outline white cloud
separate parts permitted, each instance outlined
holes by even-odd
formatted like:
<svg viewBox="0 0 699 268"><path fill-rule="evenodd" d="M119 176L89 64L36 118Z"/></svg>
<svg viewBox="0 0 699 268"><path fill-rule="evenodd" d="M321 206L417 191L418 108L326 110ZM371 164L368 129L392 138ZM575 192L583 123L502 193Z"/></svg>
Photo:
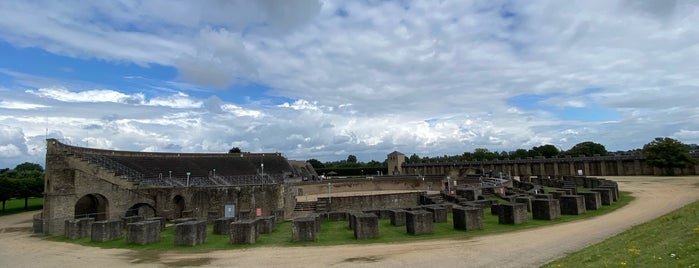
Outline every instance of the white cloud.
<svg viewBox="0 0 699 268"><path fill-rule="evenodd" d="M279 150L294 158L337 159L337 155L349 153L379 160L392 150L438 155L459 153L481 147L501 151L552 143L565 149L581 141L598 141L611 150L636 149L657 136L675 136L689 143L699 143L694 126L698 126L699 72L690 59L699 58L697 4L690 1L533 1L522 2L344 1L240 1L191 3L154 0L145 2L88 2L69 5L47 2L38 7L32 2L0 1L0 39L16 46L40 48L56 54L83 59L101 59L114 63L158 64L175 68L181 81L161 81L168 87L138 93L116 86L77 88L64 81L20 75L9 69L0 72L23 82L28 97L9 90L0 105L9 111L0 117L0 123L21 128L27 137L41 137L47 127L59 131L65 138L98 146L134 150L226 151L235 145L247 151ZM507 100L520 95L550 96L537 104L564 110L570 108L603 109L618 115L613 121L561 120L555 110L511 105ZM227 97L230 85L258 83L267 91L249 94L264 97L278 97L284 101L244 101ZM212 94L206 87L225 88Z"/></svg>

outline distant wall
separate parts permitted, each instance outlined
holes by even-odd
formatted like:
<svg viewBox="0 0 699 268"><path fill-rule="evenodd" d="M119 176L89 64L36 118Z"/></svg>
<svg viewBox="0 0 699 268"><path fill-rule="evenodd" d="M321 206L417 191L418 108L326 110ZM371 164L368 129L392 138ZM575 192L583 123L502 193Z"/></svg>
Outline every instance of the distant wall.
<svg viewBox="0 0 699 268"><path fill-rule="evenodd" d="M325 202L330 211L353 211L374 210L392 208L402 208L418 206L420 203L420 196L425 192L411 192L409 193L379 194L378 195L362 196L349 196L343 197L321 198L317 199L321 202Z"/></svg>

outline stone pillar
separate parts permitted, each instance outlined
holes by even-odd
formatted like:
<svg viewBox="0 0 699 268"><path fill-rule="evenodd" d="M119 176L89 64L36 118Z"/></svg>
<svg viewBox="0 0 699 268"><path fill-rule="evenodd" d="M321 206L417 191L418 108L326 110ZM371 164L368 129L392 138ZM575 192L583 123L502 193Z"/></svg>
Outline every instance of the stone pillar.
<svg viewBox="0 0 699 268"><path fill-rule="evenodd" d="M165 228L166 222L166 218L164 217L148 217L150 218L145 218L144 221L157 221L160 223L159 228L160 226L160 231L163 231Z"/></svg>
<svg viewBox="0 0 699 268"><path fill-rule="evenodd" d="M275 223L280 223L284 221L285 219L285 211L282 209L278 210L273 211L273 215L275 218Z"/></svg>
<svg viewBox="0 0 699 268"><path fill-rule="evenodd" d="M253 244L256 242L258 234L257 228L257 224L256 220L244 220L246 221L231 222L229 226L230 231L229 236L229 240L231 244Z"/></svg>
<svg viewBox="0 0 699 268"><path fill-rule="evenodd" d="M529 217L526 205L521 203L506 203L500 205L500 212L498 216L498 220L499 224L519 224L527 222Z"/></svg>
<svg viewBox="0 0 699 268"><path fill-rule="evenodd" d="M529 196L517 196L519 197L515 197L513 201L516 203L522 203L526 205L527 207L527 211L530 212L532 211L532 205L531 200L533 199Z"/></svg>
<svg viewBox="0 0 699 268"><path fill-rule="evenodd" d="M570 161L569 164L569 170L570 176L575 176L577 175L577 171L575 169L575 163L572 161Z"/></svg>
<svg viewBox="0 0 699 268"><path fill-rule="evenodd" d="M558 162L554 162L553 164L554 172L553 176L557 176L562 175L559 172L559 166Z"/></svg>
<svg viewBox="0 0 699 268"><path fill-rule="evenodd" d="M292 221L292 241L315 241L316 237L316 229L315 225L316 221L313 217L306 217L302 218L297 218Z"/></svg>
<svg viewBox="0 0 699 268"><path fill-rule="evenodd" d="M578 215L586 212L585 205L584 197L580 195L562 195L560 201L561 213L568 215Z"/></svg>
<svg viewBox="0 0 699 268"><path fill-rule="evenodd" d="M557 199L533 199L532 202L532 211L533 219L540 220L552 220L561 217L560 201Z"/></svg>
<svg viewBox="0 0 699 268"><path fill-rule="evenodd" d="M584 161L583 163L584 167L584 174L582 175L586 176L590 176L591 175L590 172L590 163L588 161Z"/></svg>
<svg viewBox="0 0 699 268"><path fill-rule="evenodd" d="M364 213L362 214L356 214L354 218L355 222L354 227L354 235L355 239L365 239L374 238L378 237L379 232L378 223L378 216L374 214L368 213Z"/></svg>
<svg viewBox="0 0 699 268"><path fill-rule="evenodd" d="M600 174L601 172L600 176L604 176L608 175L607 172L606 161L602 160L600 162Z"/></svg>
<svg viewBox="0 0 699 268"><path fill-rule="evenodd" d="M636 175L636 176L640 175L644 175L640 160L634 160L634 166L633 173L635 174L626 174L624 175L631 176Z"/></svg>
<svg viewBox="0 0 699 268"><path fill-rule="evenodd" d="M144 216L143 216L135 215L137 216L122 217L124 229L129 223L132 223L139 222L144 220Z"/></svg>
<svg viewBox="0 0 699 268"><path fill-rule="evenodd" d="M219 218L215 220L214 219L213 228L213 234L222 235L230 234L230 229L231 223L235 222L235 218L231 217L222 217L224 218Z"/></svg>
<svg viewBox="0 0 699 268"><path fill-rule="evenodd" d="M601 196L599 192L582 192L577 194L584 196L586 210L596 210L600 208L601 206Z"/></svg>
<svg viewBox="0 0 699 268"><path fill-rule="evenodd" d="M96 242L105 242L114 240L121 239L123 235L123 220L109 220L107 221L99 221L91 223L91 241Z"/></svg>
<svg viewBox="0 0 699 268"><path fill-rule="evenodd" d="M607 188L595 188L591 189L592 192L596 192L600 194L600 201L602 205L611 205L612 203L612 198L611 189Z"/></svg>
<svg viewBox="0 0 699 268"><path fill-rule="evenodd" d="M433 218L432 213L422 210L415 211L406 211L406 229L407 233L414 235L424 234L428 234L433 233Z"/></svg>
<svg viewBox="0 0 699 268"><path fill-rule="evenodd" d="M452 209L453 221L453 225L454 229L467 230L474 230L483 228L483 218L484 216L483 209L479 208L467 207L456 207Z"/></svg>
<svg viewBox="0 0 699 268"><path fill-rule="evenodd" d="M153 243L160 241L160 232L161 230L160 225L160 221L142 221L138 222L132 223L127 224L126 231L126 242L129 244L136 244L143 245Z"/></svg>
<svg viewBox="0 0 699 268"><path fill-rule="evenodd" d="M447 210L446 208L441 206L436 205L434 206L426 206L425 209L426 210L432 213L433 217L433 222L441 223L443 222L447 222Z"/></svg>
<svg viewBox="0 0 699 268"><path fill-rule="evenodd" d="M258 233L263 234L267 234L273 232L275 224L274 220L274 216L268 216L266 217L262 217L257 219L257 229ZM317 218L320 219L320 218L321 217Z"/></svg>
<svg viewBox="0 0 699 268"><path fill-rule="evenodd" d="M95 220L92 218L82 218L78 219L65 220L65 237L68 239L77 239L91 236L91 225Z"/></svg>
<svg viewBox="0 0 699 268"><path fill-rule="evenodd" d="M194 246L200 244L206 243L206 221L188 221L175 225L174 234L174 242L175 246Z"/></svg>
<svg viewBox="0 0 699 268"><path fill-rule="evenodd" d="M389 212L391 225L396 226L404 226L406 223L406 211L404 210L390 210Z"/></svg>

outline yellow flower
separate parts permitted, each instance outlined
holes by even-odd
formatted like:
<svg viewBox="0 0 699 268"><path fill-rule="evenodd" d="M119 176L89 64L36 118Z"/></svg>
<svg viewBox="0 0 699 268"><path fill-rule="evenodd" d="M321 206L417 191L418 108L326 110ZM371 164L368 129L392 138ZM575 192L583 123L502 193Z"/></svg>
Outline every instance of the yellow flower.
<svg viewBox="0 0 699 268"><path fill-rule="evenodd" d="M640 255L640 250L635 248L630 248L626 250L631 254Z"/></svg>
<svg viewBox="0 0 699 268"><path fill-rule="evenodd" d="M623 261L621 262L620 263L621 266L625 266L627 263Z"/></svg>
<svg viewBox="0 0 699 268"><path fill-rule="evenodd" d="M697 233L699 233L699 224L697 227L693 228L693 230Z"/></svg>

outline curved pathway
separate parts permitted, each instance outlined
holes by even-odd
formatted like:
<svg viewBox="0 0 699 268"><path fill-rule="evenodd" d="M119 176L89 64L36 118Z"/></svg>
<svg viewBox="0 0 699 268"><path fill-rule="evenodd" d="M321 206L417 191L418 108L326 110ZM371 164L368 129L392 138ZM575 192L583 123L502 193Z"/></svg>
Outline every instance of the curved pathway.
<svg viewBox="0 0 699 268"><path fill-rule="evenodd" d="M696 190L699 177L608 177L619 182L620 190L631 192L637 199L630 204L610 214L583 220L539 228L494 235L481 236L471 239L448 239L391 244L347 245L319 247L270 247L197 253L169 252L148 256L130 250L116 249L102 249L71 244L45 241L29 233L32 212L0 217L0 267L76 267L97 266L101 268L118 267L125 265L147 267L177 265L220 267L416 267L443 266L466 267L536 267L619 233L633 226L658 217L699 199L699 194Z"/></svg>

